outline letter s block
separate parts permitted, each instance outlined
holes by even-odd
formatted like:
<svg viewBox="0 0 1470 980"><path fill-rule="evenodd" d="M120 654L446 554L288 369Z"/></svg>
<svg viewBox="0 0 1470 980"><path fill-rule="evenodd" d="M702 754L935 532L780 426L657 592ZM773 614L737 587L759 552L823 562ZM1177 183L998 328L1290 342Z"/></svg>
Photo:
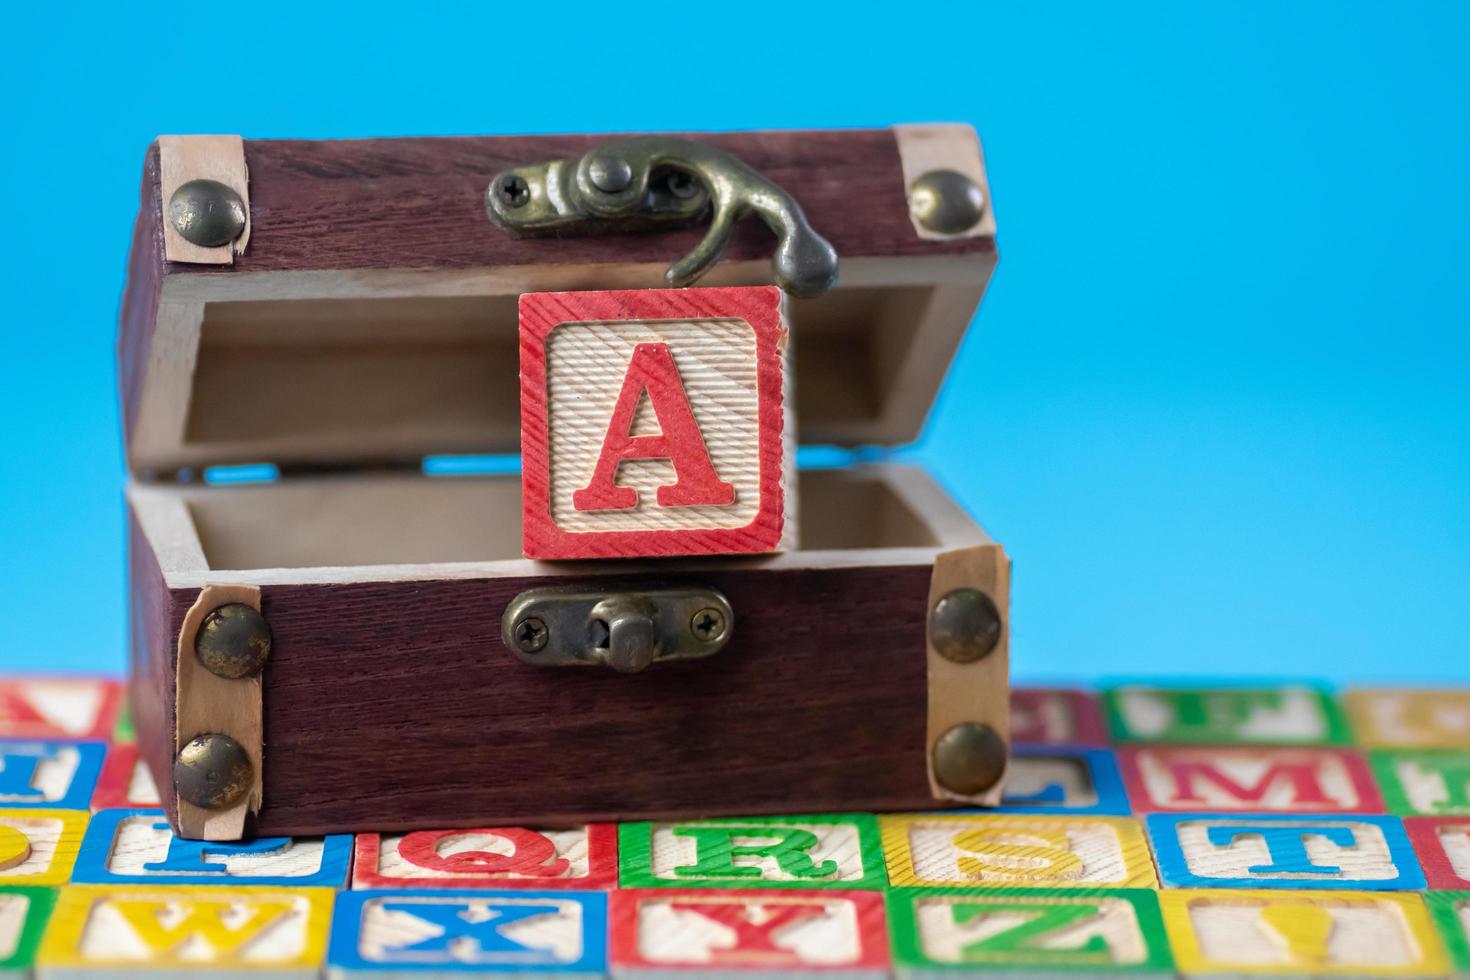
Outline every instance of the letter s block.
<svg viewBox="0 0 1470 980"><path fill-rule="evenodd" d="M794 461L785 406L787 332L783 316L783 294L775 286L525 294L520 298L520 360L523 480L523 551L531 559L564 559L767 553L780 549L787 530L787 469Z"/></svg>

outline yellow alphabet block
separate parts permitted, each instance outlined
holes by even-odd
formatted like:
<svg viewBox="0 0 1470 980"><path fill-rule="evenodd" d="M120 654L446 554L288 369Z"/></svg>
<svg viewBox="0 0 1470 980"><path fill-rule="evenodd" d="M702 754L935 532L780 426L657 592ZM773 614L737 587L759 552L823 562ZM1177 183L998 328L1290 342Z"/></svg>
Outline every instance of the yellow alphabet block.
<svg viewBox="0 0 1470 980"><path fill-rule="evenodd" d="M963 884L1020 887L1157 887L1157 881L1144 835L1135 819L1112 817L982 815L901 815L880 817L881 837L891 885L897 886L950 887Z"/></svg>
<svg viewBox="0 0 1470 980"><path fill-rule="evenodd" d="M1167 889L1159 895L1165 923L1177 966L1183 974L1286 975L1439 976L1450 969L1424 901L1417 894L1353 892Z"/></svg>
<svg viewBox="0 0 1470 980"><path fill-rule="evenodd" d="M1361 689L1346 693L1347 710L1360 744L1370 747L1470 747L1470 690L1404 689Z"/></svg>
<svg viewBox="0 0 1470 980"><path fill-rule="evenodd" d="M167 970L201 973L207 970L271 970L273 976L316 977L323 962L334 894L331 888L139 886L70 886L61 891L36 964L42 976L90 975L91 971L148 975Z"/></svg>
<svg viewBox="0 0 1470 980"><path fill-rule="evenodd" d="M88 821L88 813L80 811L17 809L0 809L0 885L36 885L55 886L68 882Z"/></svg>

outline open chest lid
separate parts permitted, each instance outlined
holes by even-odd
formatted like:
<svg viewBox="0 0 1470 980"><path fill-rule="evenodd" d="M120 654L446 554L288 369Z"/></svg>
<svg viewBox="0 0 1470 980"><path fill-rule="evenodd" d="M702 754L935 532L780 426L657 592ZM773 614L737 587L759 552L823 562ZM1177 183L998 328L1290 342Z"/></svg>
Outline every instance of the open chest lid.
<svg viewBox="0 0 1470 980"><path fill-rule="evenodd" d="M486 188L501 171L543 161L575 160L609 136L537 136L245 142L235 137L162 137L147 153L121 316L119 366L129 467L144 479L212 465L275 463L284 469L413 464L428 455L517 453L519 434L517 297L531 291L662 287L665 269L699 241L704 225L631 233L515 238L486 217ZM689 137L731 153L787 191L841 257L839 284L820 296L790 301L798 442L847 446L902 444L916 438L996 262L994 227L979 142L968 125L919 125L880 130L703 134ZM182 238L175 221L195 180L222 182L239 196L233 240L201 243ZM721 260L698 285L769 284L775 239L758 219L741 221ZM954 208L972 208L968 225L955 231ZM958 173L963 201L945 201Z"/></svg>

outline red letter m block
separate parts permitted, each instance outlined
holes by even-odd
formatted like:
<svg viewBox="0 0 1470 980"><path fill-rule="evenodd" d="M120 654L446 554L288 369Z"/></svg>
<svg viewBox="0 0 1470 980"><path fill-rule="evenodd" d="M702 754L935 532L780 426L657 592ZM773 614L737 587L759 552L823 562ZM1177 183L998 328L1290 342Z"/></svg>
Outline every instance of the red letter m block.
<svg viewBox="0 0 1470 980"><path fill-rule="evenodd" d="M788 423L783 407L786 336L780 291L775 286L525 294L519 299L523 478L523 547L527 558L552 559L763 553L777 550L783 540Z"/></svg>

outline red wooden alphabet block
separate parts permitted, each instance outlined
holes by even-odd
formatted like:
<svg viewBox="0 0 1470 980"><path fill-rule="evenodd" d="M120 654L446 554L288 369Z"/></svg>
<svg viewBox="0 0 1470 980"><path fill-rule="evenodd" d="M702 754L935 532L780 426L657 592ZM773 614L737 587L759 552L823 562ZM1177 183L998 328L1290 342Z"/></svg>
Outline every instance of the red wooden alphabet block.
<svg viewBox="0 0 1470 980"><path fill-rule="evenodd" d="M122 686L115 680L86 677L37 677L0 678L0 736L33 739L104 739L110 737L121 704Z"/></svg>
<svg viewBox="0 0 1470 980"><path fill-rule="evenodd" d="M775 286L525 294L520 299L521 414L523 475L523 550L529 558L552 559L767 553L780 548L785 527L789 419L783 405L787 333L783 318L783 294Z"/></svg>
<svg viewBox="0 0 1470 980"><path fill-rule="evenodd" d="M1384 813L1384 805L1364 758L1357 751L1319 748L1157 746L1121 750L1119 756L1128 795L1135 812L1211 812Z"/></svg>
<svg viewBox="0 0 1470 980"><path fill-rule="evenodd" d="M888 974L889 960L882 892L870 891L804 891L627 889L611 892L609 914L610 954L614 977L707 975L725 977L764 972L785 977L804 972L878 979Z"/></svg>
<svg viewBox="0 0 1470 980"><path fill-rule="evenodd" d="M141 760L137 746L129 744L112 744L108 748L106 757L92 797L91 810L121 808L149 808L162 806L157 789L146 766Z"/></svg>
<svg viewBox="0 0 1470 980"><path fill-rule="evenodd" d="M1409 817L1404 820L1405 828L1431 889L1470 890L1470 817Z"/></svg>
<svg viewBox="0 0 1470 980"><path fill-rule="evenodd" d="M1108 741L1099 706L1095 696L1085 691L1065 688L1013 688L1011 692L1011 732L1013 741L1018 744L1106 746Z"/></svg>
<svg viewBox="0 0 1470 980"><path fill-rule="evenodd" d="M555 888L601 889L617 886L616 826L609 824L593 824L575 828L552 830L506 827L413 832L402 834L360 834L356 836L353 885L354 889L412 888L464 889Z"/></svg>

